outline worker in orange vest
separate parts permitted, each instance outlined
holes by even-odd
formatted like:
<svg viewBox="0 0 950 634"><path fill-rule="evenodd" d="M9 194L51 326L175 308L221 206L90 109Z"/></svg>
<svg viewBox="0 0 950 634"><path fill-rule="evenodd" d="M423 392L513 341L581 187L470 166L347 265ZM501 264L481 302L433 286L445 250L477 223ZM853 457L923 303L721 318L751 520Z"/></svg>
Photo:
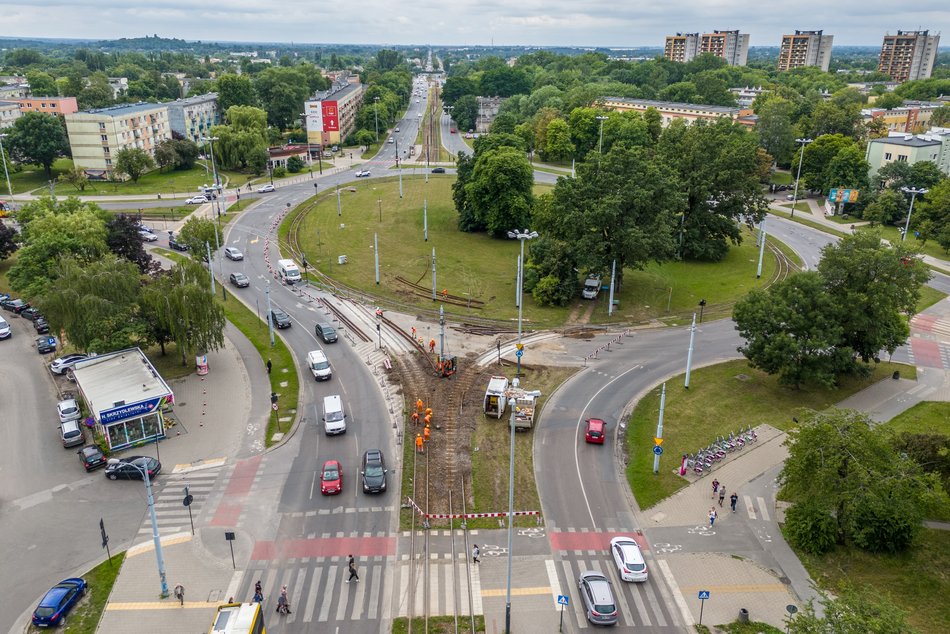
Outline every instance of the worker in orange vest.
<svg viewBox="0 0 950 634"><path fill-rule="evenodd" d="M414 426L416 426L419 422L419 415L417 412L413 412L411 416L411 420Z"/></svg>
<svg viewBox="0 0 950 634"><path fill-rule="evenodd" d="M416 449L418 453L424 453L424 448L423 446L424 442L421 434L417 434L415 443L416 445Z"/></svg>
<svg viewBox="0 0 950 634"><path fill-rule="evenodd" d="M424 406L424 404L421 398L419 399L418 399L416 403L417 411L421 414L423 410Z"/></svg>
<svg viewBox="0 0 950 634"><path fill-rule="evenodd" d="M436 345L436 341L434 339L430 339L429 345L430 353L433 353Z"/></svg>
<svg viewBox="0 0 950 634"><path fill-rule="evenodd" d="M434 411L430 408L426 408L424 413L431 416L433 412Z"/></svg>
<svg viewBox="0 0 950 634"><path fill-rule="evenodd" d="M426 414L423 420L426 427L430 427L429 426L431 422L431 414Z"/></svg>
<svg viewBox="0 0 950 634"><path fill-rule="evenodd" d="M430 440L430 428L427 424L424 429L424 441L427 442Z"/></svg>
<svg viewBox="0 0 950 634"><path fill-rule="evenodd" d="M447 289L444 288L442 292L443 299L447 299L448 295Z"/></svg>
<svg viewBox="0 0 950 634"><path fill-rule="evenodd" d="M415 327L411 327L411 334L414 341L416 338L416 329Z"/></svg>

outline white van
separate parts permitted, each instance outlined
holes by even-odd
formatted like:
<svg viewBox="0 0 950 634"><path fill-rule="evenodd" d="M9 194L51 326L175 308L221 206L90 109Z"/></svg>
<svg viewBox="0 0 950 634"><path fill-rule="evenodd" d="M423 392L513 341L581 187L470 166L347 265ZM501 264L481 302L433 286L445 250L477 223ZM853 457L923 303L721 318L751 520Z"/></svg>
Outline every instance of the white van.
<svg viewBox="0 0 950 634"><path fill-rule="evenodd" d="M320 350L316 350L308 353L307 358L307 363L308 367L313 374L316 380L329 380L332 376L332 370L328 360L324 352Z"/></svg>
<svg viewBox="0 0 950 634"><path fill-rule="evenodd" d="M289 285L300 281L301 277L300 270L292 259L280 259L277 263L279 277L282 282Z"/></svg>
<svg viewBox="0 0 950 634"><path fill-rule="evenodd" d="M324 415L323 419L325 428L326 435L333 435L345 433L346 429L345 415L342 403L342 398L338 395L332 395L324 398Z"/></svg>

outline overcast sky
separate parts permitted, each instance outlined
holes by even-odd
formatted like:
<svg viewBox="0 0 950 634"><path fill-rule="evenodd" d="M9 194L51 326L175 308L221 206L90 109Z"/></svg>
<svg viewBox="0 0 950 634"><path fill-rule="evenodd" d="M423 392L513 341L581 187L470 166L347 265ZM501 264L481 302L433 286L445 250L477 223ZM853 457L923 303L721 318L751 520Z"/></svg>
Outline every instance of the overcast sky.
<svg viewBox="0 0 950 634"><path fill-rule="evenodd" d="M668 33L738 29L750 35L750 46L778 46L782 34L800 30L824 30L839 45L880 45L883 34L904 30L929 29L933 34L950 26L949 0L917 0L907 3L879 0L799 0L795 2L720 0L443 0L357 0L333 2L309 0L0 0L0 36L114 39L156 34L190 40L265 42L470 45L660 46ZM949 31L941 45L950 46Z"/></svg>

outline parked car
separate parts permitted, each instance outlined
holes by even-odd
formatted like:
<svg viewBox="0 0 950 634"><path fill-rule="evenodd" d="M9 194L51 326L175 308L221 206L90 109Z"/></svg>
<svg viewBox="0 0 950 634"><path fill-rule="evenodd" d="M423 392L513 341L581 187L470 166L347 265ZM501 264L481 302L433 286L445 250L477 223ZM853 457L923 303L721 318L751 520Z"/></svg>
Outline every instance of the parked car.
<svg viewBox="0 0 950 634"><path fill-rule="evenodd" d="M68 578L55 585L45 594L32 614L32 624L39 627L54 627L60 625L65 617L84 595L86 590L86 582L81 578Z"/></svg>
<svg viewBox="0 0 950 634"><path fill-rule="evenodd" d="M648 578L648 569L638 544L632 537L619 536L610 540L610 549L621 580L633 582L645 582Z"/></svg>
<svg viewBox="0 0 950 634"><path fill-rule="evenodd" d="M606 424L603 420L595 418L591 418L586 421L585 436L586 443L604 444L606 435Z"/></svg>
<svg viewBox="0 0 950 634"><path fill-rule="evenodd" d="M34 322L38 318L42 318L42 315L38 309L34 307L24 308L20 313L20 316Z"/></svg>
<svg viewBox="0 0 950 634"><path fill-rule="evenodd" d="M587 571L580 574L578 581L579 592L582 599L587 620L593 624L606 625L615 625L618 621L618 611L613 595L610 581L601 572Z"/></svg>
<svg viewBox="0 0 950 634"><path fill-rule="evenodd" d="M275 309L271 309L271 319L273 326L279 329L290 328L292 323L288 315L282 311Z"/></svg>
<svg viewBox="0 0 950 634"><path fill-rule="evenodd" d="M90 355L78 353L72 353L58 358L49 364L49 368L52 373L59 375L63 375L69 369L73 367L79 362L90 358Z"/></svg>
<svg viewBox="0 0 950 634"><path fill-rule="evenodd" d="M387 471L383 454L381 450L377 449L370 449L365 452L362 460L361 471L363 490L366 493L381 493L386 491L387 483Z"/></svg>
<svg viewBox="0 0 950 634"><path fill-rule="evenodd" d="M34 328L38 334L46 334L50 332L50 328L48 322L43 318L41 317L36 319L33 323ZM1 335L0 338L4 338Z"/></svg>
<svg viewBox="0 0 950 634"><path fill-rule="evenodd" d="M60 401L57 405L57 410L60 422L65 422L79 419L81 414L79 405L75 399L70 398Z"/></svg>
<svg viewBox="0 0 950 634"><path fill-rule="evenodd" d="M185 244L178 241L175 238L171 237L169 239L169 247L174 250L185 252L190 248Z"/></svg>
<svg viewBox="0 0 950 634"><path fill-rule="evenodd" d="M148 230L144 229L140 229L138 232L139 238L146 242L154 242L158 240L158 236L154 233Z"/></svg>
<svg viewBox="0 0 950 634"><path fill-rule="evenodd" d="M248 277L243 273L238 272L230 273L229 279L230 283L235 286L241 288L245 288L249 286L250 282Z"/></svg>
<svg viewBox="0 0 950 634"><path fill-rule="evenodd" d="M238 249L234 247L227 247L224 249L224 253L227 258L234 261L239 261L244 259L243 253Z"/></svg>
<svg viewBox="0 0 950 634"><path fill-rule="evenodd" d="M55 337L45 336L40 336L35 339L35 343L38 353L42 354L51 353L56 351L56 341Z"/></svg>
<svg viewBox="0 0 950 634"><path fill-rule="evenodd" d="M186 199L185 204L198 204L198 205L207 203L209 200L205 195L201 194L202 195L197 195Z"/></svg>
<svg viewBox="0 0 950 634"><path fill-rule="evenodd" d="M450 132L451 134L455 134L457 132L456 128L452 127L454 128L450 128Z"/></svg>
<svg viewBox="0 0 950 634"><path fill-rule="evenodd" d="M370 170L358 170L354 175L358 178L371 176L371 174Z"/></svg>
<svg viewBox="0 0 950 634"><path fill-rule="evenodd" d="M64 448L68 448L84 444L85 440L82 428L78 420L68 420L59 424L61 439Z"/></svg>
<svg viewBox="0 0 950 634"><path fill-rule="evenodd" d="M334 495L342 492L343 482L343 472L339 461L335 460L327 460L323 466L321 476L321 493L324 495Z"/></svg>
<svg viewBox="0 0 950 634"><path fill-rule="evenodd" d="M0 307L8 311L19 315L24 310L30 307L30 304L18 298L7 297L9 298L0 301Z"/></svg>
<svg viewBox="0 0 950 634"><path fill-rule="evenodd" d="M10 338L12 335L12 331L8 323L4 319L0 318L0 340Z"/></svg>
<svg viewBox="0 0 950 634"><path fill-rule="evenodd" d="M274 185L270 184L265 184L257 189L257 193L271 193L276 191Z"/></svg>
<svg viewBox="0 0 950 634"><path fill-rule="evenodd" d="M105 475L109 480L124 479L143 479L143 470L147 470L150 479L159 474L161 470L161 464L157 459L145 456L131 456L122 460L114 458L109 459L106 466Z"/></svg>
<svg viewBox="0 0 950 634"><path fill-rule="evenodd" d="M94 445L87 445L77 451L84 469L88 472L98 468L106 466L106 458L98 446Z"/></svg>
<svg viewBox="0 0 950 634"><path fill-rule="evenodd" d="M446 173L446 171L444 167L436 167L431 170L431 173L438 174L442 174Z"/></svg>

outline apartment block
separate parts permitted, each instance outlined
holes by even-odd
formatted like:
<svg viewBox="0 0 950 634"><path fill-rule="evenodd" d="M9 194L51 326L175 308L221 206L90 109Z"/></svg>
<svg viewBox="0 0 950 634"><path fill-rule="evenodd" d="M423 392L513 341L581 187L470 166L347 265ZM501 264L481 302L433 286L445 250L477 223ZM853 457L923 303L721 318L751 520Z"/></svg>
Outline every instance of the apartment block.
<svg viewBox="0 0 950 634"><path fill-rule="evenodd" d="M683 119L690 123L700 120L712 121L721 118L727 118L731 120L750 127L754 126L754 119L749 117L753 111L738 108L714 105L705 105L637 99L614 97L605 97L597 104L602 108L621 112L628 111L644 112L649 108L653 108L659 112L663 127L667 126L675 120Z"/></svg>
<svg viewBox="0 0 950 634"><path fill-rule="evenodd" d="M878 70L898 82L929 78L932 72L939 44L940 34L930 35L929 30L919 31L898 31L896 35L885 35L879 59Z"/></svg>
<svg viewBox="0 0 950 634"><path fill-rule="evenodd" d="M171 131L199 145L203 145L202 138L210 135L211 127L219 124L221 119L217 103L217 93L208 93L200 95L165 103L168 109L168 118Z"/></svg>
<svg viewBox="0 0 950 634"><path fill-rule="evenodd" d="M23 99L17 99L11 100L20 104L20 109L24 112L28 112L33 111L64 116L78 111L77 101L75 97L34 97Z"/></svg>
<svg viewBox="0 0 950 634"><path fill-rule="evenodd" d="M745 66L747 61L750 34L742 34L737 30L725 31L715 30L711 33L703 34L700 39L699 53L710 53L724 59L730 66Z"/></svg>
<svg viewBox="0 0 950 634"><path fill-rule="evenodd" d="M893 133L887 137L869 140L866 152L866 159L870 165L870 175L872 176L882 167L892 162L905 162L911 165L923 161L930 161L936 164L942 173L950 176L950 128L934 128L924 134L916 135Z"/></svg>
<svg viewBox="0 0 950 634"><path fill-rule="evenodd" d="M871 107L861 110L862 119L866 123L878 120L882 121L890 134L919 133L927 130L930 126L930 121L933 113L944 105L940 102L906 101L903 106L888 109Z"/></svg>
<svg viewBox="0 0 950 634"><path fill-rule="evenodd" d="M827 72L830 64L833 35L824 35L822 30L812 31L806 31L796 30L794 34L783 35L778 60L778 71L785 71L795 68L810 66L818 67L823 71Z"/></svg>
<svg viewBox="0 0 950 634"><path fill-rule="evenodd" d="M30 97L31 93L29 84L25 83L14 83L10 84L4 84L0 85L0 100L6 101L26 98Z"/></svg>
<svg viewBox="0 0 950 634"><path fill-rule="evenodd" d="M690 61L697 56L699 45L700 33L677 33L676 35L668 36L666 38L664 49L664 54L665 58L672 61L684 63Z"/></svg>
<svg viewBox="0 0 950 634"><path fill-rule="evenodd" d="M114 157L120 150L128 148L140 148L153 155L156 145L172 137L167 104L137 103L74 113L65 116L68 137L75 165L82 167L91 178L106 179L113 175Z"/></svg>
<svg viewBox="0 0 950 634"><path fill-rule="evenodd" d="M330 90L317 94L305 103L306 124L308 144L324 147L342 143L355 129L357 112L362 104L365 91L365 86L357 81L352 83L347 78L335 81Z"/></svg>
<svg viewBox="0 0 950 634"><path fill-rule="evenodd" d="M0 101L0 129L8 128L14 124L14 122L22 116L22 111L18 103L14 101Z"/></svg>

